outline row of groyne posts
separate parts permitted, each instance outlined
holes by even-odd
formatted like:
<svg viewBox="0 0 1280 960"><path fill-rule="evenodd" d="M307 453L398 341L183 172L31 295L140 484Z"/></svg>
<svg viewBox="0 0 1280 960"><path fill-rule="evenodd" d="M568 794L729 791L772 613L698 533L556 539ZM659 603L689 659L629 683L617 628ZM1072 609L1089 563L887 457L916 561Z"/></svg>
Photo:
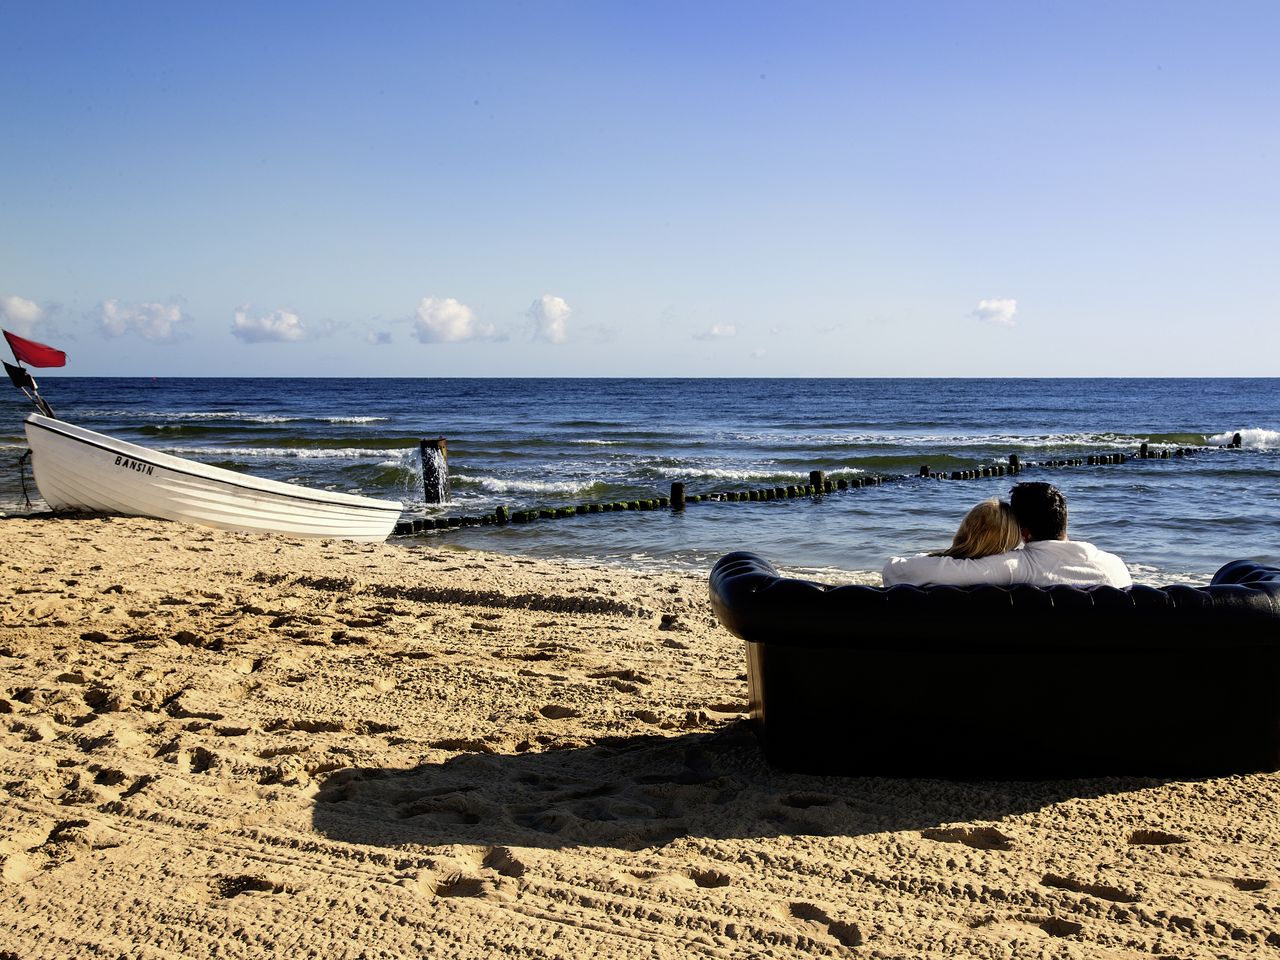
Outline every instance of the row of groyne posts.
<svg viewBox="0 0 1280 960"><path fill-rule="evenodd" d="M491 513L398 521L393 534L403 536L433 531L488 525L520 524L594 514L665 509L681 511L689 504L704 502L756 502L793 499L853 490L907 480L913 475L868 474L850 478L828 479L823 470L812 470L808 483L737 491L689 494L683 482L672 482L670 495L623 501L595 502L563 506L520 509L498 506ZM933 471L927 464L920 466L917 477L937 480L958 481L1020 475L1027 468L1048 469L1119 464L1132 460L1167 459L1195 455L1196 448L1153 449L1144 441L1135 454L1115 453L1091 454L1083 457L1025 462L1016 454L1009 455L1007 463L987 465L967 470ZM447 441L443 438L420 441L423 470L424 497L428 503L448 502ZM1241 434L1235 433L1227 449L1239 449L1242 445Z"/></svg>

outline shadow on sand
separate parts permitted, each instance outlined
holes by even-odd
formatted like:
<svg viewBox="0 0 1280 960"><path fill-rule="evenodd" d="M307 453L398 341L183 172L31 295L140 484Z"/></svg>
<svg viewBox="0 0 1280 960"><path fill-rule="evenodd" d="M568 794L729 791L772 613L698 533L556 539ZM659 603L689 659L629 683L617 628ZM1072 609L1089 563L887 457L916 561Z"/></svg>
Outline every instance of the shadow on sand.
<svg viewBox="0 0 1280 960"><path fill-rule="evenodd" d="M1009 781L957 782L923 779L809 777L776 771L765 764L748 725L742 721L710 733L607 739L585 747L512 755L465 754L408 769L360 768L340 770L324 782L315 805L314 826L329 838L362 844L399 845L477 844L554 848L602 846L631 850L665 844L677 838L762 838L789 835L852 836L907 829L981 848L1002 847L1009 839L988 823L1073 798L1088 798L1155 787L1165 781L1133 778L1025 782Z"/></svg>

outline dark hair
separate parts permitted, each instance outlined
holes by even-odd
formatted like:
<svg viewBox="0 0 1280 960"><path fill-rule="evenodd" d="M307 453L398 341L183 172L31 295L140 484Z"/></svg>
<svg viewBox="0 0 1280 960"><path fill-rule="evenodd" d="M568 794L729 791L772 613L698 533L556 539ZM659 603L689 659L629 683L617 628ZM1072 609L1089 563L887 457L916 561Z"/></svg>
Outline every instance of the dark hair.
<svg viewBox="0 0 1280 960"><path fill-rule="evenodd" d="M1015 485L1010 494L1010 503L1018 522L1032 541L1061 539L1066 535L1068 516L1065 498L1057 488L1046 482L1024 482Z"/></svg>

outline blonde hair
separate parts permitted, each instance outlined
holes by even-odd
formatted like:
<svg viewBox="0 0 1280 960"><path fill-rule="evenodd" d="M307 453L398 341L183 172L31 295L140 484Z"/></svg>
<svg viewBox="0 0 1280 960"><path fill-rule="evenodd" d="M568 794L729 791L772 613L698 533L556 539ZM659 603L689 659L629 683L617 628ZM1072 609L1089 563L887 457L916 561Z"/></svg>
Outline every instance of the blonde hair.
<svg viewBox="0 0 1280 960"><path fill-rule="evenodd" d="M1005 552L1014 548L1022 542L1021 529L1009 504L996 498L990 498L974 506L960 523L950 548L931 555L963 559L973 559Z"/></svg>

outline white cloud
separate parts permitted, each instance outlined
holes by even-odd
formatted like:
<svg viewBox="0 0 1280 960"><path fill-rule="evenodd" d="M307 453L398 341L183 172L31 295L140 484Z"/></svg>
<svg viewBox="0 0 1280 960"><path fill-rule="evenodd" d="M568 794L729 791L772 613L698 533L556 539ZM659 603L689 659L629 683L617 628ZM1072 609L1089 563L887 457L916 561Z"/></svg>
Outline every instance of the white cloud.
<svg viewBox="0 0 1280 960"><path fill-rule="evenodd" d="M259 316L250 316L247 306L235 310L231 333L237 338L246 343L277 342L299 342L308 338L308 332L298 314L287 310L278 310Z"/></svg>
<svg viewBox="0 0 1280 960"><path fill-rule="evenodd" d="M1009 298L982 299L972 313L972 317L982 322L998 326L1012 327L1016 325L1015 317L1017 306L1017 300Z"/></svg>
<svg viewBox="0 0 1280 960"><path fill-rule="evenodd" d="M699 340L712 340L729 338L737 335L736 325L730 324L714 324L707 330L694 335L694 339Z"/></svg>
<svg viewBox="0 0 1280 960"><path fill-rule="evenodd" d="M421 300L417 308L413 331L421 343L446 343L493 337L496 329L491 325L477 323L472 309L453 298L436 299L428 297Z"/></svg>
<svg viewBox="0 0 1280 960"><path fill-rule="evenodd" d="M35 302L16 295L0 298L0 321L18 335L29 336L38 322L45 318L46 311Z"/></svg>
<svg viewBox="0 0 1280 960"><path fill-rule="evenodd" d="M372 345L384 345L392 343L392 334L388 331L370 331L365 335L366 342Z"/></svg>
<svg viewBox="0 0 1280 960"><path fill-rule="evenodd" d="M152 342L170 342L178 339L179 325L190 320L181 307L173 303L148 302L134 304L108 299L99 306L97 317L100 328L105 335L115 337L133 334Z"/></svg>
<svg viewBox="0 0 1280 960"><path fill-rule="evenodd" d="M564 343L567 339L566 322L573 311L565 300L560 297L548 294L544 294L529 307L528 314L534 325L534 338L557 344Z"/></svg>

